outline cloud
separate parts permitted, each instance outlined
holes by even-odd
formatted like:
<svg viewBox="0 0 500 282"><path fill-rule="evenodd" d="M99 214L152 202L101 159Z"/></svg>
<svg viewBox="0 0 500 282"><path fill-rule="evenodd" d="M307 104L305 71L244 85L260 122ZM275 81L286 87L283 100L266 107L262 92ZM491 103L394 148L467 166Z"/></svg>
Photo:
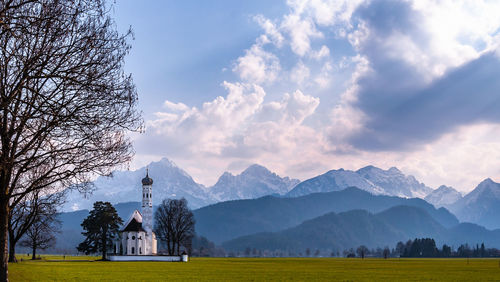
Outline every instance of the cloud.
<svg viewBox="0 0 500 282"><path fill-rule="evenodd" d="M214 154L219 154L223 147L232 145L234 141L229 138L230 136L238 133L240 126L244 123L258 111L263 101L265 94L264 90L260 87L254 84L245 84L237 83L235 84L224 82L223 85L229 93L225 98L220 96L210 102L205 102L200 109L194 107L185 109L181 113L163 112L156 113L156 119L147 122L147 130L152 132L156 135L162 136L173 149L183 148L188 151L193 152L210 152Z"/></svg>
<svg viewBox="0 0 500 282"><path fill-rule="evenodd" d="M188 108L185 104L181 103L174 103L168 100L164 102L164 107L170 110L175 111L184 111L188 110Z"/></svg>
<svg viewBox="0 0 500 282"><path fill-rule="evenodd" d="M310 75L310 71L308 67L301 61L299 61L296 66L292 69L290 76L290 80L295 83L299 85L303 85L304 81L308 79Z"/></svg>
<svg viewBox="0 0 500 282"><path fill-rule="evenodd" d="M500 26L500 19L495 19L487 29L481 24L478 29L468 28L465 33L453 28L448 36L442 36L442 32L437 32L429 28L437 26L436 20L444 15L454 22L458 22L466 11L468 5L459 5L461 9L446 10L447 5L430 5L428 9L423 6L404 1L375 1L362 5L353 15L356 21L355 27L348 37L351 43L367 63L367 68L352 74L356 77L346 96L351 96L350 102L343 102L338 106L342 111L362 113L364 117L354 121L362 123L355 126L356 133L344 135L349 137L345 142L350 145L363 150L410 150L437 139L443 134L455 130L457 126L484 121L499 121L491 107L498 106L499 100L493 89L498 89L499 84L494 78L500 74L500 64L492 52L495 32ZM478 41L490 42L481 48L471 43ZM481 11L487 11L490 7L480 4ZM338 122L335 115L333 123ZM337 138L331 142L338 142Z"/></svg>
<svg viewBox="0 0 500 282"><path fill-rule="evenodd" d="M425 179L425 183L433 187L437 187L443 184L450 185L458 190L466 192L471 190L477 186L479 182L489 177L493 177L496 181L500 181L500 168L496 164L500 156L500 125L492 123L477 123L479 124L460 126L454 131L443 135L439 138L415 151L402 154L392 154L394 159L399 162L404 170L414 175L419 179Z"/></svg>
<svg viewBox="0 0 500 282"><path fill-rule="evenodd" d="M326 88L330 85L331 77L331 72L333 68L331 62L328 61L324 63L319 74L318 74L314 80L319 86L321 88Z"/></svg>
<svg viewBox="0 0 500 282"><path fill-rule="evenodd" d="M330 55L330 51L328 47L324 45L323 44L319 51L312 51L311 53L311 57L319 61L326 57L327 57Z"/></svg>
<svg viewBox="0 0 500 282"><path fill-rule="evenodd" d="M143 154L148 154L146 147L153 151L160 152L171 157L181 156L185 159L215 159L233 162L252 159L256 162L282 154L290 156L295 152L302 150L317 150L318 141L321 137L321 133L304 124L305 119L313 115L319 104L319 99L305 94L298 90L291 94L285 93L280 101L264 102L265 91L259 86L254 84L234 83L223 82L228 93L226 97L218 97L212 101L203 103L201 108L186 108L182 111L170 108L166 111L156 113L156 118L147 122L146 135L136 139L136 146L140 147ZM289 162L293 161L300 156L290 157Z"/></svg>
<svg viewBox="0 0 500 282"><path fill-rule="evenodd" d="M253 18L262 31L253 44L234 60L232 69L241 82L222 83L228 94L210 100L197 107L166 101L163 107L147 125L147 135L137 139L136 147L144 160L158 154L170 157L205 184L211 184L225 170L240 170L250 163L260 163L281 174L305 179L334 168L356 169L371 164L384 168L396 166L435 187L445 183L463 191L471 189L483 178L494 177L500 173L496 168L500 117L497 113L500 103L497 91L500 87L500 62L498 58L500 37L500 3L484 1L366 1L288 0L289 11L274 20L258 15ZM276 93L285 93L278 99Z"/></svg>
<svg viewBox="0 0 500 282"><path fill-rule="evenodd" d="M294 14L289 15L285 16L281 26L287 32L290 37L290 43L292 51L299 56L303 56L307 54L310 50L311 46L311 38L323 38L324 34L317 30L314 24L309 18L303 19L298 15Z"/></svg>
<svg viewBox="0 0 500 282"><path fill-rule="evenodd" d="M239 74L240 78L246 82L257 83L257 84L274 82L278 77L281 67L278 57L271 53L264 50L261 43L256 43L249 49L245 51L245 55L237 59L237 64L233 67L233 71Z"/></svg>
<svg viewBox="0 0 500 282"><path fill-rule="evenodd" d="M355 9L365 0L347 0L343 1L333 0L288 0L287 3L293 10L295 14L306 15L310 17L321 26L332 26L338 24L350 25L351 16Z"/></svg>
<svg viewBox="0 0 500 282"><path fill-rule="evenodd" d="M284 42L284 38L275 23L261 15L258 15L254 17L254 19L260 26L260 27L264 29L266 37L272 38L271 39L272 43L279 48L282 47L282 46Z"/></svg>
<svg viewBox="0 0 500 282"><path fill-rule="evenodd" d="M436 139L444 133L454 130L458 126L481 122L500 122L498 111L500 107L500 97L497 92L500 87L500 62L494 54L488 53L478 59L456 69L424 88L408 89L403 97L391 99L387 97L379 97L380 101L370 101L364 100L359 102L360 108L372 118L366 125L367 130L353 139L354 144L361 148L388 150L407 149ZM363 90L362 95L369 95L375 91L384 91L381 89L368 88ZM399 93L386 93L395 96Z"/></svg>

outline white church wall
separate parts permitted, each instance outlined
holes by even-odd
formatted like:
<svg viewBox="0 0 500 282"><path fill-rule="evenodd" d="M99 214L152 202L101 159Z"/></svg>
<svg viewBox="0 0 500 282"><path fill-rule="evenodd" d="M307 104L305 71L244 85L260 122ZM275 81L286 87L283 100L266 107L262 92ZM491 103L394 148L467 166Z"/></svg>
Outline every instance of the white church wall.
<svg viewBox="0 0 500 282"><path fill-rule="evenodd" d="M151 255L147 256L148 255L138 256L118 256L112 255L107 258L112 261L155 261L174 262L178 262L182 261L182 256L155 256Z"/></svg>

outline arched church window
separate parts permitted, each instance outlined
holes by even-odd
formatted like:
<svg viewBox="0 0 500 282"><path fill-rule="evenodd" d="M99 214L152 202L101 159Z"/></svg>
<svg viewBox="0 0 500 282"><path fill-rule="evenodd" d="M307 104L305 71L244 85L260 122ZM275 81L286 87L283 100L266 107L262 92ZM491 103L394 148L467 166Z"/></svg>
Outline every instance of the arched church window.
<svg viewBox="0 0 500 282"><path fill-rule="evenodd" d="M151 198L152 197L151 194L151 192L149 196Z"/></svg>
<svg viewBox="0 0 500 282"><path fill-rule="evenodd" d="M142 254L142 248L140 246L139 250L139 254Z"/></svg>
<svg viewBox="0 0 500 282"><path fill-rule="evenodd" d="M135 253L135 249L133 246L131 249L131 254L134 254Z"/></svg>

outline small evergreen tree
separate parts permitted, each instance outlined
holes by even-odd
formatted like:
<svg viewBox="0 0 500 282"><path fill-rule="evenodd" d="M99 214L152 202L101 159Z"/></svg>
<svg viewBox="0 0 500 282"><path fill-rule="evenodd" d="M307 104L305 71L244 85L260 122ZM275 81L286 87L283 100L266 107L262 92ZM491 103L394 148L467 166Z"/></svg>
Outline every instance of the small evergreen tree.
<svg viewBox="0 0 500 282"><path fill-rule="evenodd" d="M451 247L445 244L444 244L442 248L441 255L443 257L451 257L452 251Z"/></svg>
<svg viewBox="0 0 500 282"><path fill-rule="evenodd" d="M88 217L83 222L81 225L85 231L81 233L87 238L77 247L77 250L86 254L102 252L102 259L106 261L106 254L108 247L112 245L112 240L117 234L119 229L119 225L123 223L122 219L118 215L114 207L108 202L103 202L99 201L94 203L93 208Z"/></svg>

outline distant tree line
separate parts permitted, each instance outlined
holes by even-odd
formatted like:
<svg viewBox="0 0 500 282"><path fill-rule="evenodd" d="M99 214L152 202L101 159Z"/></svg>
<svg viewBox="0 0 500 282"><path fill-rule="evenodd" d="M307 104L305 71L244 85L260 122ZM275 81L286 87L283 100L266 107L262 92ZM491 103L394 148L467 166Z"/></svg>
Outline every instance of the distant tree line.
<svg viewBox="0 0 500 282"><path fill-rule="evenodd" d="M423 238L421 239L410 240L405 243L399 241L396 246L396 252L401 257L477 257L475 258L484 257L500 257L500 250L493 248L486 248L483 242L472 247L467 244L460 245L456 250L451 246L444 244L441 249L437 249L434 239L428 238Z"/></svg>
<svg viewBox="0 0 500 282"><path fill-rule="evenodd" d="M210 241L205 237L195 235L192 240L192 256L203 257L225 257L226 253L223 248L216 246L214 242ZM246 256L258 256L259 252L254 248L252 249L248 248L244 251Z"/></svg>
<svg viewBox="0 0 500 282"><path fill-rule="evenodd" d="M434 239L430 238L417 238L413 240L409 240L405 243L399 241L393 249L387 246L383 248L372 248L362 245L356 248L350 248L342 251L327 249L318 249L312 250L308 247L302 251L292 250L278 250L258 249L250 247L246 247L244 251L229 251L225 256L234 257L325 257L329 256L332 257L363 258L367 257L390 258L405 257L412 258L416 258L420 257L425 258L477 258L500 257L500 250L495 248L486 248L484 243L478 244L471 246L467 244L462 244L456 249L452 246L445 244L440 248L437 247ZM224 256L224 250L218 247L219 251L216 256ZM216 248L213 243L207 240L208 244L212 246L212 249ZM203 237L197 237L205 240L207 239ZM195 255L201 255L198 251ZM214 256L213 253L209 255L204 256Z"/></svg>

